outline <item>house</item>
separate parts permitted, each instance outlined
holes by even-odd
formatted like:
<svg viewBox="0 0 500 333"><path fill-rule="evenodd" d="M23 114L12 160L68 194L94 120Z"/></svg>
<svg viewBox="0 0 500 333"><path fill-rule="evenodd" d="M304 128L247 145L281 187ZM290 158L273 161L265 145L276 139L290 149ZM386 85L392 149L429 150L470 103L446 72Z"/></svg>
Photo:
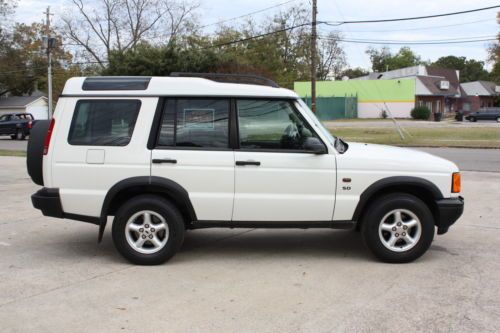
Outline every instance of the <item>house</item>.
<svg viewBox="0 0 500 333"><path fill-rule="evenodd" d="M495 101L500 94L500 86L496 85L496 83L487 81L476 81L472 82L462 83L460 86L462 94L461 109L466 112L475 112L480 108L491 107L496 106Z"/></svg>
<svg viewBox="0 0 500 333"><path fill-rule="evenodd" d="M20 113L24 112L31 113L35 119L48 119L48 101L47 97L43 96L14 96L10 97L0 98L0 115L11 113Z"/></svg>
<svg viewBox="0 0 500 333"><path fill-rule="evenodd" d="M410 118L411 110L416 106L425 105L434 113L451 113L458 109L460 96L459 71L451 69L445 69L428 66L420 65L379 73L371 73L365 76L348 80L336 81L317 81L317 97L322 98L330 98L338 96L353 95L358 96L358 107L357 112L359 118L380 118L383 113L399 118ZM295 91L303 98L310 98L310 82L296 82L294 86Z"/></svg>

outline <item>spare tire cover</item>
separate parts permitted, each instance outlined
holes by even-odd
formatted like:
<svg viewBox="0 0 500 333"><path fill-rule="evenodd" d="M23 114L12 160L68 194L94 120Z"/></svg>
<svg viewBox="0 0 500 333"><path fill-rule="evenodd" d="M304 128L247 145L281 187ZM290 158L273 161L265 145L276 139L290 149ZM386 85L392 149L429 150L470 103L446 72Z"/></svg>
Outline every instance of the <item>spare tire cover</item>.
<svg viewBox="0 0 500 333"><path fill-rule="evenodd" d="M28 173L33 181L35 183L42 186L44 185L43 178L43 153L45 137L47 133L50 124L50 120L40 120L36 122L31 130L29 139L27 147L27 167Z"/></svg>

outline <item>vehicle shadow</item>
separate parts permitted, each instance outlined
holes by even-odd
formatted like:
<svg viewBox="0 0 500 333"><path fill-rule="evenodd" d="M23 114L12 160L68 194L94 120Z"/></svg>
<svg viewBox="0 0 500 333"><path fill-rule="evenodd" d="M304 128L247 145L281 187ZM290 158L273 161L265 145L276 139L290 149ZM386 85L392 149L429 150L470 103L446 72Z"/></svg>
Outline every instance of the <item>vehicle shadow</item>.
<svg viewBox="0 0 500 333"><path fill-rule="evenodd" d="M250 257L254 260L271 256L278 257L304 259L342 258L369 261L375 260L364 246L359 232L342 230L318 229L301 230L289 229L241 229L235 230L221 229L192 230L186 233L185 241L178 254L169 263L177 264L202 260L235 260L239 261ZM114 248L111 234L108 229L104 235L102 243L97 245L97 233L92 231L72 234L65 238L65 242L60 242L50 245L59 249L52 249L58 252L63 260L69 260L86 258L117 263L122 263L126 262Z"/></svg>

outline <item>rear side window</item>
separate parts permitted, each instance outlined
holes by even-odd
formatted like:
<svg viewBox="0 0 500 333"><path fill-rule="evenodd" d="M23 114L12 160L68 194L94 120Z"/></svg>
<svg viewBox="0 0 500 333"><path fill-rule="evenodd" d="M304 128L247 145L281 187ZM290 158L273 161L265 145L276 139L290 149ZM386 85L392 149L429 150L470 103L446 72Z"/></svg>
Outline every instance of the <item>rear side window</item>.
<svg viewBox="0 0 500 333"><path fill-rule="evenodd" d="M69 133L68 142L72 145L105 146L125 146L130 142L135 126L141 104L140 100L81 100L77 103Z"/></svg>
<svg viewBox="0 0 500 333"><path fill-rule="evenodd" d="M230 108L228 99L167 99L164 106L162 120L158 138L158 146L171 147L219 148L228 148L229 144L229 110Z"/></svg>

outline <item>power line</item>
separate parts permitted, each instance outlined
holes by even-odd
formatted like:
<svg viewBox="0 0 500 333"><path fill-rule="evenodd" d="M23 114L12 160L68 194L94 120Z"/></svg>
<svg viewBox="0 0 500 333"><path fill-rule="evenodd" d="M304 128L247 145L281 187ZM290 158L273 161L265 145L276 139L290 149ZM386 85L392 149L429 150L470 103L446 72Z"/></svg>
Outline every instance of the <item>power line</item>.
<svg viewBox="0 0 500 333"><path fill-rule="evenodd" d="M496 20L488 19L482 19L484 20L479 20L460 23L444 25L431 26L414 28L401 28L397 29L375 30L350 30L349 33L367 33L388 32L413 31L420 30L431 30L441 28L453 27L458 26L468 25L482 22L486 22L490 21L492 22L496 22ZM342 31L336 31L339 32L344 32Z"/></svg>
<svg viewBox="0 0 500 333"><path fill-rule="evenodd" d="M363 41L359 40L339 39L335 39L341 42L349 43L366 44L389 45L430 45L453 44L457 44L470 43L479 42L494 41L499 40L496 38L491 38L487 39L466 40L448 41L426 42L414 42L396 41L392 42L374 41L368 41L370 40ZM320 39L326 39L321 37L320 37Z"/></svg>
<svg viewBox="0 0 500 333"><path fill-rule="evenodd" d="M471 36L466 36L454 38L437 39L415 40L410 40L388 39L380 39L358 38L354 38L346 37L344 38L340 37L338 38L322 35L323 39L332 39L334 40L345 39L353 41L376 42L398 42L402 43L425 42L443 42L463 40L480 40L488 38L494 38L498 37L495 35Z"/></svg>
<svg viewBox="0 0 500 333"><path fill-rule="evenodd" d="M333 21L329 22L330 21L321 22L328 25L337 26L345 24L353 24L376 23L380 23L400 21L414 20L425 19L463 14L481 11L492 9L500 7L500 5L495 5L497 6L492 6L463 11L454 12L423 16L400 18L388 19L366 20L339 21L337 22Z"/></svg>
<svg viewBox="0 0 500 333"><path fill-rule="evenodd" d="M285 5L289 3L297 1L298 0L290 0L285 2L281 3L265 8L252 12L235 17L208 24L200 27L200 29L203 29L207 27L232 21L242 18L246 17L263 12L272 9Z"/></svg>
<svg viewBox="0 0 500 333"><path fill-rule="evenodd" d="M293 26L281 29L266 33L258 35L247 37L240 39L222 43L217 44L202 48L205 49L216 47L220 47L234 44L247 41L264 37L269 36L274 34L288 31L297 28L310 25L311 21L306 23L300 24Z"/></svg>

